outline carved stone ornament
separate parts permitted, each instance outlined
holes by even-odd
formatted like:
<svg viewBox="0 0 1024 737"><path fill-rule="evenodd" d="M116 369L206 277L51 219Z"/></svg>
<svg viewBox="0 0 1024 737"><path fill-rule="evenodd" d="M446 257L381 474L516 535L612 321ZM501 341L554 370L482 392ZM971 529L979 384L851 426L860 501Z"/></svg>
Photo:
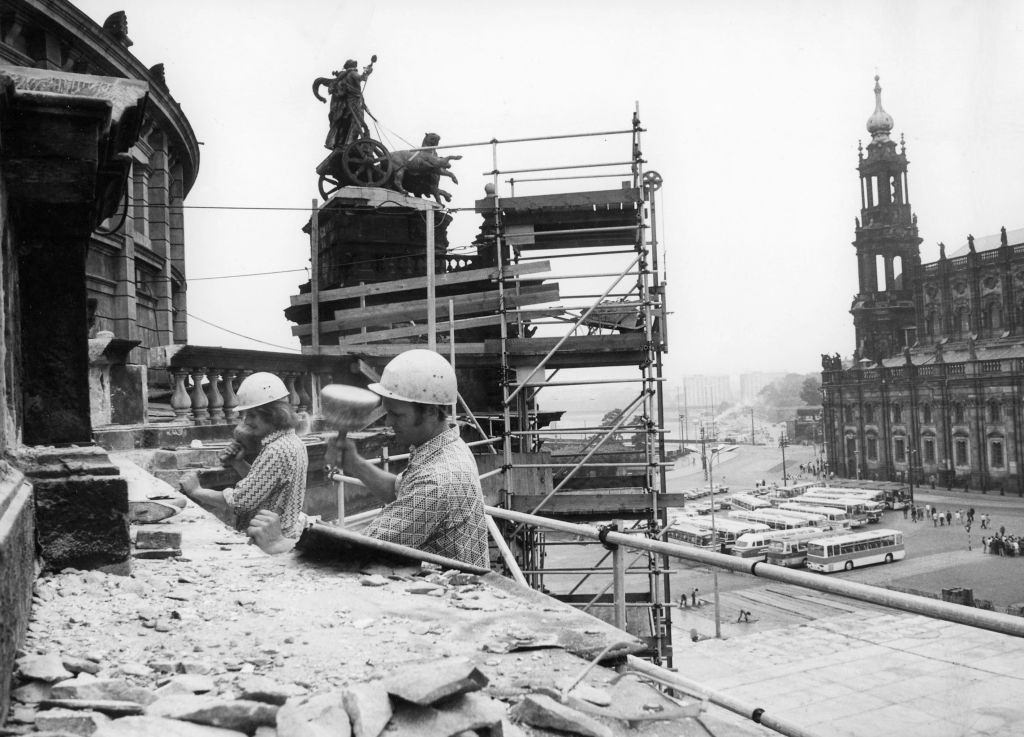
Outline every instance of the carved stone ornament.
<svg viewBox="0 0 1024 737"><path fill-rule="evenodd" d="M993 275L988 275L983 280L983 285L986 289L991 290L995 289L998 284L998 278Z"/></svg>
<svg viewBox="0 0 1024 737"><path fill-rule="evenodd" d="M967 287L966 283L962 281L959 281L953 284L953 291L958 295L962 295L966 291Z"/></svg>
<svg viewBox="0 0 1024 737"><path fill-rule="evenodd" d="M928 284L925 288L925 293L929 299L935 299L939 291L936 285L932 284Z"/></svg>
<svg viewBox="0 0 1024 737"><path fill-rule="evenodd" d="M136 80L90 75L73 74L62 72L24 67L0 65L0 72L12 79L19 93L34 92L92 98L103 98L112 105L111 118L114 122L120 121L125 110L136 106L148 93L148 85L144 82Z"/></svg>

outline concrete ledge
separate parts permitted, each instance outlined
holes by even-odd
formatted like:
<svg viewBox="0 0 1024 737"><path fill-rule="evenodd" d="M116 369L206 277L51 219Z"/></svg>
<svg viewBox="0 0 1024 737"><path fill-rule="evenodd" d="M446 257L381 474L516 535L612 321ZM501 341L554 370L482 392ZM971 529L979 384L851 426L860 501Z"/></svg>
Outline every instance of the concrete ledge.
<svg viewBox="0 0 1024 737"><path fill-rule="evenodd" d="M4 462L0 462L0 570L3 574L0 578L0 672L8 673L12 670L16 652L25 635L31 611L31 600L35 574L35 526L32 503L32 486L26 482L22 473ZM0 725L4 721L8 709L11 683L10 678L4 677L0 679Z"/></svg>

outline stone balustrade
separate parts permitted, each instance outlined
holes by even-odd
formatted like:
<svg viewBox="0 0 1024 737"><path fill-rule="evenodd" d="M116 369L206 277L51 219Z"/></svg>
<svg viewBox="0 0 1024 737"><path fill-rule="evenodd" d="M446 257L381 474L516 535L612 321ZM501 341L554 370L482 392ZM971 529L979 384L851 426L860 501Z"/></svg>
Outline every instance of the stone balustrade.
<svg viewBox="0 0 1024 737"><path fill-rule="evenodd" d="M296 354L186 345L173 345L150 349L150 368L166 370L172 382L173 390L170 403L175 415L175 422L198 425L234 424L239 419L237 389L244 378L256 372L263 371L273 373L281 378L288 390L290 403L297 411L319 416L319 407L312 387L337 381L346 382L345 374L351 376L351 359L341 356L312 356Z"/></svg>

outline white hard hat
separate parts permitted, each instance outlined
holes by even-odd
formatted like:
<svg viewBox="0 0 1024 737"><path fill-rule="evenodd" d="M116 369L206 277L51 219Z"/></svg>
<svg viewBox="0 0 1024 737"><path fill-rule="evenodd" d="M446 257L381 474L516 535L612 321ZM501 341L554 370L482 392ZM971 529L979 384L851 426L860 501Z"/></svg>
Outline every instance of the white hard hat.
<svg viewBox="0 0 1024 737"><path fill-rule="evenodd" d="M423 349L413 349L404 352L392 359L383 370L379 383L371 384L366 388L383 397L408 402L441 405L453 404L457 397L457 384L454 370L450 363L434 351Z"/></svg>
<svg viewBox="0 0 1024 737"><path fill-rule="evenodd" d="M240 412L245 411L288 397L290 393L280 378L270 372L256 372L244 379L241 383L237 392L237 396L239 403L235 409Z"/></svg>

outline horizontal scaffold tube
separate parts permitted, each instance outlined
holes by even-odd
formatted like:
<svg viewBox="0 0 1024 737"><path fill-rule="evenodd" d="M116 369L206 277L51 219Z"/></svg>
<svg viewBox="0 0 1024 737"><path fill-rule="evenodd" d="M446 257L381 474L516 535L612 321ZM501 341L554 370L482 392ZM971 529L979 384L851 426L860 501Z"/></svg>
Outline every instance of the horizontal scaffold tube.
<svg viewBox="0 0 1024 737"><path fill-rule="evenodd" d="M666 543L639 536L609 531L605 537L608 542L688 560L818 591L846 597L878 605L1019 637L1024 637L1024 618L994 612L889 590L883 588L825 576L729 555L707 551L689 546ZM594 527L487 506L487 513L495 517L515 522L597 539L600 532Z"/></svg>

